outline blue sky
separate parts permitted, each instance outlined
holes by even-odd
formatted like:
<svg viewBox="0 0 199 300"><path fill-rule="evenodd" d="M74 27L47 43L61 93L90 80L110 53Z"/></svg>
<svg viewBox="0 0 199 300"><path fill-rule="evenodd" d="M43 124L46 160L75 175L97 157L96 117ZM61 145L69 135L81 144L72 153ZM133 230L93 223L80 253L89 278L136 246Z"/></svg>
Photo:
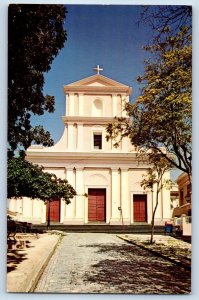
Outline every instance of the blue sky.
<svg viewBox="0 0 199 300"><path fill-rule="evenodd" d="M143 61L146 56L146 52L142 50L142 46L146 44L150 39L151 34L150 29L142 25L138 25L141 10L141 6L131 5L126 6L118 5L67 5L68 13L66 18L65 25L68 35L65 45L53 62L51 69L45 76L45 80L44 93L55 96L55 114L46 114L41 117L35 117L31 120L33 125L40 124L50 131L51 135L55 142L59 140L63 132L64 126L61 117L65 112L65 97L63 91L63 85L70 83L95 74L94 67L98 64L104 69L102 75L106 76L132 87L133 88L132 101L134 101L139 92L136 77L143 72Z"/></svg>
<svg viewBox="0 0 199 300"><path fill-rule="evenodd" d="M150 42L152 35L151 29L146 25L139 22L142 9L141 5L66 5L68 12L64 26L67 31L67 41L57 57L53 61L50 71L45 76L44 94L54 95L55 99L55 112L52 114L46 113L40 117L36 116L32 118L32 125L43 125L46 130L50 131L52 137L55 143L61 138L64 129L64 125L61 118L65 113L65 96L63 92L63 85L70 83L95 74L94 67L99 64L103 69L102 75L109 77L115 80L130 86L134 89L130 100L134 102L139 93L139 87L136 81L136 77L143 72L143 60L147 57L147 53L141 48L145 45ZM177 170L171 173L173 180L182 172Z"/></svg>

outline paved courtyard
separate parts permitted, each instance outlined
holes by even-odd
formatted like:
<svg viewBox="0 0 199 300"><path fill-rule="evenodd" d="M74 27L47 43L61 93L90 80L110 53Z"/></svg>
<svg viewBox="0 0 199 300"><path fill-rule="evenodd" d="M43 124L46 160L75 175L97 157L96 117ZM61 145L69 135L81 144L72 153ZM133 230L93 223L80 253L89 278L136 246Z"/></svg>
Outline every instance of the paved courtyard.
<svg viewBox="0 0 199 300"><path fill-rule="evenodd" d="M191 272L161 258L155 256L137 246L128 244L119 238L114 234L94 233L68 233L63 238L55 253L52 257L41 278L35 290L38 293L120 293L143 294L186 294L190 293L191 285Z"/></svg>

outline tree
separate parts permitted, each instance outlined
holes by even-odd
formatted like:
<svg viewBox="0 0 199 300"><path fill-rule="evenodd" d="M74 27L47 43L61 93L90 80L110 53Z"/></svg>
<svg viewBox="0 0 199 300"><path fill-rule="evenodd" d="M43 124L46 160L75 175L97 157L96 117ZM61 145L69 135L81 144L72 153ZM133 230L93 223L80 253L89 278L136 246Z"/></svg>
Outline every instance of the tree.
<svg viewBox="0 0 199 300"><path fill-rule="evenodd" d="M63 46L67 36L63 26L64 21L67 11L63 5L33 5L13 4L9 6L8 33L8 145L8 198L15 197L29 197L33 199L37 198L47 202L58 198L66 200L67 205L76 193L72 186L65 180L57 178L56 175L44 172L44 168L30 163L25 160L24 151L30 146L32 142L46 146L53 146L53 141L50 137L50 133L41 126L32 127L30 120L32 114L42 115L46 111L50 113L54 112L54 96L43 95L44 73L49 71L51 63ZM16 157L15 152L18 146L20 157Z"/></svg>
<svg viewBox="0 0 199 300"><path fill-rule="evenodd" d="M50 202L51 202L57 199L61 199L65 200L66 204L69 204L71 199L77 194L73 187L69 184L67 180L58 178L55 174L52 174L45 172L43 167L33 164L25 160L21 157L15 157L8 160L8 198L17 198L28 197L32 199L39 199L45 202L45 204L49 203L48 208L48 212L47 225L48 229L50 225Z"/></svg>
<svg viewBox="0 0 199 300"><path fill-rule="evenodd" d="M164 42L160 42L157 38L154 44L145 47L145 50L150 52L151 58L145 61L145 73L137 78L138 82L142 85L141 94L134 103L125 105L127 112L130 118L117 118L115 123L109 124L107 128L107 139L111 138L114 139L119 135L121 139L127 136L130 138L132 144L138 148L147 151L150 149L157 152L175 167L188 174L191 179L192 170L191 163L192 158L191 151L191 128L192 106L191 94L192 84L192 71L191 69L192 57L191 36L187 27L183 27L180 32L174 36L168 36ZM167 155L168 152L173 155Z"/></svg>
<svg viewBox="0 0 199 300"><path fill-rule="evenodd" d="M155 223L154 223L156 211L159 203L159 195L162 189L165 187L169 188L171 185L171 181L172 180L168 179L163 180L163 177L166 172L171 168L171 164L168 161L168 160L163 157L157 151L153 151L148 153L144 153L144 157L148 162L151 166L147 171L147 172L148 173L143 175L143 179L141 183L141 185L144 189L145 190L149 189L153 192L155 187L155 206L153 210L152 216L151 227L151 235L150 242L152 245L153 241L154 231L154 227Z"/></svg>
<svg viewBox="0 0 199 300"><path fill-rule="evenodd" d="M54 97L49 95L43 95L44 73L50 71L50 66L53 60L63 46L66 39L66 32L63 27L64 20L67 12L63 5L44 5L10 4L8 14L8 132L9 154L13 155L14 152L18 147L26 149L34 142L38 144L41 143L45 146L49 146L53 145L53 141L50 137L50 133L41 126L32 127L30 120L32 114L42 115L46 111L50 113L54 112Z"/></svg>
<svg viewBox="0 0 199 300"><path fill-rule="evenodd" d="M182 27L185 26L189 27L191 31L192 25L191 19L192 17L192 6L184 5L143 5L143 10L141 14L139 23L143 23L148 25L152 28L154 37L161 37L165 38L165 33L167 34L174 35L178 32L179 32Z"/></svg>
<svg viewBox="0 0 199 300"><path fill-rule="evenodd" d="M8 160L8 198L15 198L28 197L34 199L40 199L44 201L44 202L51 201L58 198L60 199L64 199L67 204L69 204L71 199L77 194L73 187L69 184L67 180L63 179L59 179L56 175L45 172L42 166L35 165L27 161L20 157L16 158L17 157Z"/></svg>

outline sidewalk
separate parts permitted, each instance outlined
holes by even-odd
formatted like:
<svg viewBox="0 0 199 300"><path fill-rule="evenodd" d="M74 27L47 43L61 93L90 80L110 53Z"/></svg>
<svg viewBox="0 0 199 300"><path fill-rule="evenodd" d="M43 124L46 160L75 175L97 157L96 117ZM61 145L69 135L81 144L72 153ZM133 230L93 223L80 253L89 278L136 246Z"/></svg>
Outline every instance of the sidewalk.
<svg viewBox="0 0 199 300"><path fill-rule="evenodd" d="M11 292L15 293L20 292L32 292L37 284L39 278L54 252L57 246L61 240L63 235L67 233L55 232L40 234L38 240L35 235L34 237L26 235L20 239L18 239L19 243L17 243L15 249L8 249L8 260L7 267L8 265L7 282L7 292ZM135 244L154 253L154 254L165 258L188 269L191 267L191 244L182 241L169 236L157 235L154 236L156 243L152 245L147 244L151 235L126 234L116 235L121 239L133 244Z"/></svg>
<svg viewBox="0 0 199 300"><path fill-rule="evenodd" d="M62 234L53 234L45 233L43 234L39 234L38 239L36 236L26 235L22 235L17 238L17 243L13 249L8 249L7 268L7 292L32 292L40 276L48 262L55 250L58 244L62 237Z"/></svg>
<svg viewBox="0 0 199 300"><path fill-rule="evenodd" d="M149 251L158 256L160 256L166 259L187 269L191 269L191 258L192 248L191 244L167 235L154 235L154 239L155 243L153 244L149 244L150 236L150 235L123 234L125 235L117 235L120 239L127 241L125 242L131 243Z"/></svg>

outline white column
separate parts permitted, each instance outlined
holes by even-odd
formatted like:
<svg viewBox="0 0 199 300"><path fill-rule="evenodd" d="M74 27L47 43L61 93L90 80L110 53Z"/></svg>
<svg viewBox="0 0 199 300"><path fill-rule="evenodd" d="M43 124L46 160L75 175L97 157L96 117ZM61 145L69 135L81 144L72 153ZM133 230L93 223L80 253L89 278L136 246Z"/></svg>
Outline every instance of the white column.
<svg viewBox="0 0 199 300"><path fill-rule="evenodd" d="M171 204L170 194L170 190L165 187L164 187L161 192L160 194L161 196L161 200L160 202L162 207L161 216L163 220L168 219L172 217L172 213L170 204ZM169 180L170 178L170 173L169 171L165 173L163 177L162 182L164 182L164 180Z"/></svg>
<svg viewBox="0 0 199 300"><path fill-rule="evenodd" d="M9 203L9 207L8 205L9 210L13 211L17 211L17 205L16 207L17 200L14 198L10 198L12 199L8 199Z"/></svg>
<svg viewBox="0 0 199 300"><path fill-rule="evenodd" d="M84 204L85 200L83 194L85 193L84 190L84 179L83 168L76 167L76 190L77 194L76 199L76 216L75 214L76 219L76 223L84 223Z"/></svg>
<svg viewBox="0 0 199 300"><path fill-rule="evenodd" d="M18 213L18 220L21 221L22 219L22 213L23 199L16 199L16 210Z"/></svg>
<svg viewBox="0 0 199 300"><path fill-rule="evenodd" d="M33 206L32 203L33 200L31 198L25 197L23 199L23 220L26 221L32 220L32 210Z"/></svg>
<svg viewBox="0 0 199 300"><path fill-rule="evenodd" d="M128 137L124 137L121 142L121 151L124 152L128 152L128 145L129 141L130 141Z"/></svg>
<svg viewBox="0 0 199 300"><path fill-rule="evenodd" d="M121 213L118 209L120 206L120 176L118 168L114 168L116 169L112 169L111 180L111 215L110 224L118 224L122 221L120 217Z"/></svg>
<svg viewBox="0 0 199 300"><path fill-rule="evenodd" d="M117 110L118 106L117 99L117 95L112 95L112 111L113 117L117 116L118 111Z"/></svg>
<svg viewBox="0 0 199 300"><path fill-rule="evenodd" d="M34 223L41 223L42 219L42 200L36 199L34 199L33 202L32 215L32 219Z"/></svg>
<svg viewBox="0 0 199 300"><path fill-rule="evenodd" d="M151 223L153 211L155 205L154 200L156 196L156 193L153 191L151 191L147 193L147 216L148 214L147 219L147 223Z"/></svg>
<svg viewBox="0 0 199 300"><path fill-rule="evenodd" d="M74 150L74 130L73 123L68 123L67 125L68 129L67 134L67 142L68 150Z"/></svg>
<svg viewBox="0 0 199 300"><path fill-rule="evenodd" d="M77 135L78 133L77 146L78 150L83 150L83 143L84 139L83 134L83 125L82 123L78 123L77 126Z"/></svg>
<svg viewBox="0 0 199 300"><path fill-rule="evenodd" d="M66 94L66 104L65 109L66 113L65 114L66 116L69 115L69 100L70 102L69 98L69 94Z"/></svg>
<svg viewBox="0 0 199 300"><path fill-rule="evenodd" d="M130 197L129 192L128 175L128 169L123 169L122 167L121 172L121 202L122 212L123 220L124 224L130 224Z"/></svg>
<svg viewBox="0 0 199 300"><path fill-rule="evenodd" d="M43 202L41 206L42 208L42 218L41 222L44 223L46 222L46 207L47 205Z"/></svg>
<svg viewBox="0 0 199 300"><path fill-rule="evenodd" d="M69 109L69 114L67 115L72 116L74 116L74 93L70 93L68 98L69 102L69 107L68 105Z"/></svg>
<svg viewBox="0 0 199 300"><path fill-rule="evenodd" d="M128 101L128 96L124 95L121 95L121 99L122 113L122 117L127 117L127 114L125 109L125 105Z"/></svg>
<svg viewBox="0 0 199 300"><path fill-rule="evenodd" d="M63 223L64 221L64 220L66 213L66 205L67 205L65 201L66 200L60 199L60 223Z"/></svg>
<svg viewBox="0 0 199 300"><path fill-rule="evenodd" d="M78 112L79 110L79 116L83 116L84 114L84 94L80 93L78 95L79 103L79 107Z"/></svg>
<svg viewBox="0 0 199 300"><path fill-rule="evenodd" d="M68 222L72 224L74 222L75 212L75 198L71 198L73 199L70 199L71 203L67 205L66 206L65 216L63 222L66 223ZM66 177L67 179L69 184L73 186L74 189L75 187L75 176L74 172L73 167L69 168L67 166Z"/></svg>

